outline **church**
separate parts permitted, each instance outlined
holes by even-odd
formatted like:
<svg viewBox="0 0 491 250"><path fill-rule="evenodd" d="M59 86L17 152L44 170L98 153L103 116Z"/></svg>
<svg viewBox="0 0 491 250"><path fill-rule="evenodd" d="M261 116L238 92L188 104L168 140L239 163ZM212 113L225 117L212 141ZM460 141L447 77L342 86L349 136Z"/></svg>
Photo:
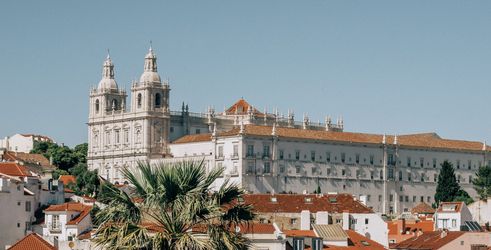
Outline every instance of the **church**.
<svg viewBox="0 0 491 250"><path fill-rule="evenodd" d="M251 193L311 193L319 190L323 193L350 193L375 211L387 214L399 214L409 210L420 202L433 203L438 173L443 161L448 160L453 164L458 182L474 198L476 193L472 186L472 179L479 167L490 163L490 147L481 142L446 139L432 133L392 135L345 132L343 119L332 120L327 116L324 122L312 122L305 114L301 121L296 120L293 111L282 115L276 110L270 113L260 111L242 98L221 113L210 107L203 113L191 113L188 106L183 104L180 111L171 111L169 107L170 87L169 82L161 80L157 70L157 58L151 47L144 59L144 70L138 82L132 82L129 106L127 104L127 91L119 87L115 79L113 63L109 55L103 64L102 77L97 87L90 91L88 130L88 168L97 170L101 176L114 183L125 183L120 169L135 166L140 160L155 163L185 160L203 160L206 168L224 167L225 172L220 182L228 178Z"/></svg>

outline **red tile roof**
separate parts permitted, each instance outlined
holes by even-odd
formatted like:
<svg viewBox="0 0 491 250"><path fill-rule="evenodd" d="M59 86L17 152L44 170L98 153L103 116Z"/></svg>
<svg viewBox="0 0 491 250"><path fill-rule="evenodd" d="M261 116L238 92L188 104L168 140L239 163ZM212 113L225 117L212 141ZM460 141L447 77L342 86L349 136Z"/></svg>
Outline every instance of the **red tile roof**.
<svg viewBox="0 0 491 250"><path fill-rule="evenodd" d="M37 154L27 153L20 152L6 151L4 155L3 156L5 160L10 161L17 161L24 162L30 164L39 165L46 168L53 168L55 167L51 165L49 160L41 154Z"/></svg>
<svg viewBox="0 0 491 250"><path fill-rule="evenodd" d="M283 230L283 233L288 237L317 237L314 231L312 230Z"/></svg>
<svg viewBox="0 0 491 250"><path fill-rule="evenodd" d="M253 113L257 116L263 116L264 114L260 112L256 109L251 106L248 102L241 98L240 100L239 100L230 107L224 112L228 115L240 114L239 115L247 114L249 107L253 108Z"/></svg>
<svg viewBox="0 0 491 250"><path fill-rule="evenodd" d="M438 249L443 246L449 243L465 233L461 231L454 231L450 232L446 231L436 231L434 232L426 232L419 236L414 237L391 246L391 248L396 249L423 249L427 250Z"/></svg>
<svg viewBox="0 0 491 250"><path fill-rule="evenodd" d="M19 164L14 162L0 162L0 173L1 173L12 176L21 177L28 177L32 176L32 175L25 166Z"/></svg>
<svg viewBox="0 0 491 250"><path fill-rule="evenodd" d="M39 250L55 250L56 248L41 237L35 233L31 233L20 240L10 247L8 250L34 250L32 249Z"/></svg>
<svg viewBox="0 0 491 250"><path fill-rule="evenodd" d="M326 141L352 143L369 144L382 144L383 135L379 134L328 131L303 129L283 127L276 127L276 132L277 136L284 138L300 139L320 141ZM483 146L482 142L443 139L433 133L424 133L420 134L398 135L398 145L405 147L419 148L457 150L474 151L482 152ZM244 135L261 136L270 137L272 132L272 126L244 125ZM173 143L199 142L211 140L211 134L201 134L197 135L188 135L181 138ZM230 131L218 133L218 136L234 136L238 135L240 129L236 127ZM387 136L385 141L389 144L393 144L394 140L394 136ZM486 151L491 151L491 146L486 146Z"/></svg>
<svg viewBox="0 0 491 250"><path fill-rule="evenodd" d="M70 183L76 183L76 177L72 175L60 175L59 179L58 180L62 181L64 185L68 185Z"/></svg>
<svg viewBox="0 0 491 250"><path fill-rule="evenodd" d="M422 202L420 203L411 209L411 213L414 214L433 214L435 213L435 209L434 209L428 204L424 202Z"/></svg>
<svg viewBox="0 0 491 250"><path fill-rule="evenodd" d="M242 196L245 204L251 204L256 212L261 213L299 213L303 210L308 210L312 213L320 211L326 211L330 213L342 213L343 211L347 211L351 213L374 213L371 209L365 206L360 201L355 201L350 194L320 195L310 194L306 195L300 194L277 194L273 195L269 194L247 194ZM272 201L272 197L276 198L276 201Z"/></svg>
<svg viewBox="0 0 491 250"><path fill-rule="evenodd" d="M378 243L363 236L352 230L345 230L345 231L348 236L348 246L344 246L324 245L323 249L332 250L385 250L384 246ZM304 248L307 250L311 250L313 248L309 247Z"/></svg>

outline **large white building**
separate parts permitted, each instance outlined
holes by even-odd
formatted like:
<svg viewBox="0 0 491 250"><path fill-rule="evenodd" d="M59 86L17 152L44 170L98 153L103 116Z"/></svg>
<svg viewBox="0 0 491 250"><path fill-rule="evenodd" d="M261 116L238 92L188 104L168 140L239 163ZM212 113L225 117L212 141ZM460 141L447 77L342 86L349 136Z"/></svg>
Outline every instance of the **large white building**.
<svg viewBox="0 0 491 250"><path fill-rule="evenodd" d="M53 142L53 140L47 136L31 134L16 134L9 137L5 137L4 139L0 139L0 149L4 149L10 151L28 153L33 149L36 142Z"/></svg>
<svg viewBox="0 0 491 250"><path fill-rule="evenodd" d="M283 115L276 111L272 113L261 112L242 99L221 113L209 107L206 113L192 113L184 103L181 111L169 111L169 82L162 82L157 72L156 57L151 49L145 58L144 71L139 81L132 84L130 100L131 105L126 105L126 92L118 87L114 78L114 66L109 56L104 63L102 81L90 93L90 109L88 127L89 141L88 166L92 169L97 169L102 176L113 182L124 182L120 172L121 168L133 166L139 161L161 162L187 159L204 160L206 168L225 167L225 175L249 191L255 193L292 193L312 192L319 188L323 192L336 192L351 193L363 199L376 211L386 213L398 213L406 211L421 202L433 203L440 163L447 160L453 163L459 183L472 197L476 196L471 181L478 167L489 163L490 149L485 143L444 139L433 133L387 136L379 134L344 132L342 118L334 124L328 116L324 123L312 123L306 115L302 121L295 121L293 112Z"/></svg>

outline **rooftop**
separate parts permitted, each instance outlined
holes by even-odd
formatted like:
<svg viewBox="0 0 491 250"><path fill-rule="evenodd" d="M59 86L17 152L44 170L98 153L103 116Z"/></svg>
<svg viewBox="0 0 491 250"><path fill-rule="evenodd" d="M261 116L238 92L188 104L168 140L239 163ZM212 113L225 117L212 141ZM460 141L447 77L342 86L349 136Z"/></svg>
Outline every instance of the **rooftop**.
<svg viewBox="0 0 491 250"><path fill-rule="evenodd" d="M285 138L310 140L368 144L382 144L383 138L383 134L375 134L348 132L327 131L282 127L277 126L275 132L278 137ZM444 139L433 133L422 133L420 134L410 134L397 136L397 145L405 147L453 150L462 150L483 152L483 142ZM258 136L263 136L270 137L272 133L272 126L248 125L244 125L244 130L243 135ZM180 138L172 143L185 143L211 141L211 134L207 134L187 135ZM240 128L237 127L229 131L218 133L218 136L235 136L239 135ZM386 136L386 144L394 144L395 136ZM486 151L491 151L491 147L485 146Z"/></svg>
<svg viewBox="0 0 491 250"><path fill-rule="evenodd" d="M76 183L76 177L72 175L60 175L59 179L58 180L62 181L64 185L66 185L70 183Z"/></svg>
<svg viewBox="0 0 491 250"><path fill-rule="evenodd" d="M26 167L15 162L0 162L0 173L7 175L18 177L29 177L33 176L30 172Z"/></svg>
<svg viewBox="0 0 491 250"><path fill-rule="evenodd" d="M420 203L411 209L411 213L414 214L433 214L435 213L435 209L434 209L428 204L424 202L422 202Z"/></svg>
<svg viewBox="0 0 491 250"><path fill-rule="evenodd" d="M438 249L443 246L449 243L465 233L461 231L435 231L433 232L426 232L419 236L414 237L391 246L391 248L396 249L426 249L424 250Z"/></svg>
<svg viewBox="0 0 491 250"><path fill-rule="evenodd" d="M8 250L30 250L34 249L39 250L55 250L56 248L41 237L35 233L31 233L15 243L15 244L11 246Z"/></svg>
<svg viewBox="0 0 491 250"><path fill-rule="evenodd" d="M374 213L371 209L367 207L360 202L355 200L350 194L327 194L321 195L309 194L305 195L301 194L277 194L273 195L269 194L247 194L243 196L244 203L253 205L255 211L261 213L299 213L303 210L308 210L312 213L322 211L326 211L330 213L342 213L343 211L347 211L351 213Z"/></svg>

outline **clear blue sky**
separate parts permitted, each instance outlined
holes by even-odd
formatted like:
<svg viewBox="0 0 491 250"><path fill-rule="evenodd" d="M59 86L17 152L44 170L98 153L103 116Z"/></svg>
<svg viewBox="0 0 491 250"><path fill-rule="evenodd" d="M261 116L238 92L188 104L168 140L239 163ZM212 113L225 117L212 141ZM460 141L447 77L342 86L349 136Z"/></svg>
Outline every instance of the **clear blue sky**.
<svg viewBox="0 0 491 250"><path fill-rule="evenodd" d="M306 112L315 121L324 119L325 114L344 117L346 131L398 134L432 131L446 138L486 141L491 144L491 119L489 110L491 87L491 1L360 1L288 1L284 0L230 1L58 1L0 1L0 138L18 132L45 134L69 145L86 142L89 87L100 81L102 64L108 47L114 62L117 82L128 90L131 80L138 78L143 69L143 59L151 39L157 55L160 75L171 80L171 109L178 109L184 100L192 111L204 111L209 104L220 110L242 97L260 109L277 107L283 112L293 108L298 120Z"/></svg>

